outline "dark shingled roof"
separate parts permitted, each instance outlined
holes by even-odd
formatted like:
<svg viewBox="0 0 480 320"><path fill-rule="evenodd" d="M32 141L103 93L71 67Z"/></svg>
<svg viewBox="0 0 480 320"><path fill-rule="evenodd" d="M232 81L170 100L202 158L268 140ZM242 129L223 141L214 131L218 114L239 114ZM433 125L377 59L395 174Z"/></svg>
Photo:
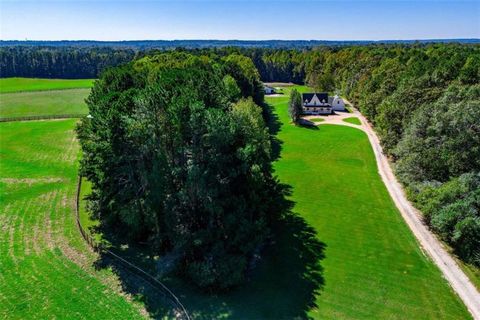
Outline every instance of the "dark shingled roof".
<svg viewBox="0 0 480 320"><path fill-rule="evenodd" d="M314 96L314 95L318 95L317 96L320 101L321 102L325 101L325 103L329 103L328 94L329 93L303 93L302 96L302 102L305 103L305 100L308 100L308 104Z"/></svg>

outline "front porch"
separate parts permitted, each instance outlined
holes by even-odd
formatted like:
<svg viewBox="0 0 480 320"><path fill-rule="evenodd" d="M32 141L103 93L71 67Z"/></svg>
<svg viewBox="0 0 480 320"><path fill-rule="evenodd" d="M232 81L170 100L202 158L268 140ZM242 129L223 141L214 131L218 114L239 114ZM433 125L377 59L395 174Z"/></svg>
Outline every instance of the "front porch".
<svg viewBox="0 0 480 320"><path fill-rule="evenodd" d="M317 106L313 107L305 106L303 108L303 114L308 115L327 115L332 114L332 108L328 106L323 107Z"/></svg>

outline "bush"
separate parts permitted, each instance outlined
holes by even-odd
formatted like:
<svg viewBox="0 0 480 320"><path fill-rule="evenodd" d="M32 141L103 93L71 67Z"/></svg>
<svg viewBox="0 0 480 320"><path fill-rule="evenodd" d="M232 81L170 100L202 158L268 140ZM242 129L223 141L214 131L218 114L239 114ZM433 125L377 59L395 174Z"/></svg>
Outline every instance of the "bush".
<svg viewBox="0 0 480 320"><path fill-rule="evenodd" d="M423 186L416 195L415 199L419 206L426 216L428 222L431 226L445 241L451 245L459 256L466 261L480 266L480 173L468 173L442 184Z"/></svg>

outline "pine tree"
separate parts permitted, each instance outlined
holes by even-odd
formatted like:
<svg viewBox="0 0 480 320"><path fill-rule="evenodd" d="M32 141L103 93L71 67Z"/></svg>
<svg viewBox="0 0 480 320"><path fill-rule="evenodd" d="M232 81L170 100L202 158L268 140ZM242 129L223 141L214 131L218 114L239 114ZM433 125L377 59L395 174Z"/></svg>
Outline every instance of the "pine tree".
<svg viewBox="0 0 480 320"><path fill-rule="evenodd" d="M291 92L289 103L289 112L292 122L296 124L300 121L302 112L302 102L300 93L295 89L294 88Z"/></svg>

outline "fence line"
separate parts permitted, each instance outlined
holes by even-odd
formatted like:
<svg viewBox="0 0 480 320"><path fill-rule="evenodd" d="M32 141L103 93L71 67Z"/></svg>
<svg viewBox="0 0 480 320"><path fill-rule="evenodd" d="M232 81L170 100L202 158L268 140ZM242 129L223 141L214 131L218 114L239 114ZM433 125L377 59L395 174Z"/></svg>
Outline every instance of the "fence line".
<svg viewBox="0 0 480 320"><path fill-rule="evenodd" d="M77 184L76 196L75 201L75 215L76 223L81 234L83 238L88 244L95 252L108 254L116 260L134 270L147 282L163 291L162 293L174 303L187 320L191 320L191 319L186 309L175 294L164 284L144 270L123 258L114 253L95 241L88 232L85 231L81 224L79 211L80 197L82 177L79 176Z"/></svg>
<svg viewBox="0 0 480 320"><path fill-rule="evenodd" d="M56 115L40 115L30 116L10 117L0 117L0 122L7 122L20 121L39 120L58 119L77 118L81 118L85 116L85 114L60 114Z"/></svg>

